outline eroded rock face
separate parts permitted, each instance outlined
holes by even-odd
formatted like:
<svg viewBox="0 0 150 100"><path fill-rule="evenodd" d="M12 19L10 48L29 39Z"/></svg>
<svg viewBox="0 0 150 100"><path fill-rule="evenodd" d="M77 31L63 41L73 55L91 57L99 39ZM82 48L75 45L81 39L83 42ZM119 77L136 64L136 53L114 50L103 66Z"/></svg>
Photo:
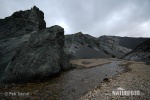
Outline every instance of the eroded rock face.
<svg viewBox="0 0 150 100"><path fill-rule="evenodd" d="M8 38L16 36L21 36L26 34L30 34L29 33L34 31L38 31L42 29L46 28L46 24L44 20L44 13L41 11L35 6L29 10L16 12L11 15L10 17L6 17L5 19L0 19L0 39Z"/></svg>
<svg viewBox="0 0 150 100"><path fill-rule="evenodd" d="M38 32L33 33L27 42L19 47L15 55L12 59L11 61L6 68L2 78L2 81L3 83L24 82L32 81L38 79L38 80L42 80L46 78L49 78L56 74L60 72L61 68L61 63L63 56L64 37L64 29L59 26L53 26L49 28L47 28Z"/></svg>
<svg viewBox="0 0 150 100"><path fill-rule="evenodd" d="M10 16L5 18L6 19L0 19L0 78L5 68L11 60L13 56L14 56L16 52L16 48L17 48L28 40L31 34L35 32L46 28L46 24L44 20L44 13L38 8L34 6L34 7L29 10L16 12L14 13Z"/></svg>

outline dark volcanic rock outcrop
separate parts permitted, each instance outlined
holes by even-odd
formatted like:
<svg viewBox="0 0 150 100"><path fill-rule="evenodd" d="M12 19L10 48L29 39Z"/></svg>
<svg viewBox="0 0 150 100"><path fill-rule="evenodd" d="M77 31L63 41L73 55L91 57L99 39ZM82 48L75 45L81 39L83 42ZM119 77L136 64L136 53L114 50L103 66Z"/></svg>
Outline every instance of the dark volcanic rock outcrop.
<svg viewBox="0 0 150 100"><path fill-rule="evenodd" d="M149 39L144 42L140 44L134 49L124 57L125 59L139 61L149 62L150 64L150 39Z"/></svg>
<svg viewBox="0 0 150 100"><path fill-rule="evenodd" d="M28 40L31 34L35 32L46 28L46 24L44 20L44 13L38 9L38 8L34 6L34 7L29 10L16 12L11 15L10 17L6 17L5 19L0 19L0 77L5 68L8 64L14 55L16 51L16 47L17 48L22 44Z"/></svg>
<svg viewBox="0 0 150 100"><path fill-rule="evenodd" d="M33 33L27 42L19 47L15 55L12 59L11 61L6 68L4 74L2 78L2 82L6 83L19 82L25 82L35 80L37 79L40 80L47 78L50 78L51 76L56 74L60 72L61 68L61 60L63 56L64 35L64 29L58 26L53 26L49 28L47 28L38 32Z"/></svg>
<svg viewBox="0 0 150 100"><path fill-rule="evenodd" d="M0 19L0 39L8 38L16 36L21 36L26 34L30 34L29 33L34 31L38 31L42 29L46 28L46 24L44 20L44 13L41 11L35 6L29 10L16 12L11 15L10 17L6 17L5 19Z"/></svg>
<svg viewBox="0 0 150 100"><path fill-rule="evenodd" d="M29 10L16 12L11 16L4 19L0 19L0 78L1 82L0 83L12 83L16 82L19 83L32 81L37 80L41 80L45 79L50 78L54 75L59 73L62 70L70 69L69 59L68 55L65 54L63 49L64 45L64 29L59 26L53 26L49 28L46 28L46 24L44 20L44 13L34 6L34 7Z"/></svg>

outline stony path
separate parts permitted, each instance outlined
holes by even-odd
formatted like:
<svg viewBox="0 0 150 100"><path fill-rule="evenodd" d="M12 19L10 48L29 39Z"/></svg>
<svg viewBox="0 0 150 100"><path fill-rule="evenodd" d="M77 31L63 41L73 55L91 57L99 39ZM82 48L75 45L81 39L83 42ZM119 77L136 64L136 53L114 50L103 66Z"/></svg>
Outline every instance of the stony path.
<svg viewBox="0 0 150 100"><path fill-rule="evenodd" d="M128 71L128 72L117 75L115 78L108 80L111 82L104 82L101 86L97 87L94 89L90 91L85 95L80 98L79 100L150 100L150 72L149 74L150 69L150 65L146 65L143 63L139 63L133 62L135 63L132 64L127 68L132 69ZM117 92L118 90L121 91L121 90L126 91L134 91L135 95L134 94L130 95L127 96L127 93L124 97L124 95L120 95L114 94L115 89ZM140 95L139 93L140 90Z"/></svg>

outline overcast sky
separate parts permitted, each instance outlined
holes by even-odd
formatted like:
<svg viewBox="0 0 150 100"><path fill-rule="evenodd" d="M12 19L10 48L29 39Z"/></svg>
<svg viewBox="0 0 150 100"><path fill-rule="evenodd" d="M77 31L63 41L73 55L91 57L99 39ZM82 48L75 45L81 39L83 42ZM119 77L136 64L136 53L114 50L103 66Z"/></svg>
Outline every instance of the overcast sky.
<svg viewBox="0 0 150 100"><path fill-rule="evenodd" d="M65 34L72 34L80 31L84 33L85 34L89 34L93 36L98 37L102 35L108 35L138 37L150 37L150 0L0 0L0 18L4 18L11 15L14 12L20 10L24 10L29 9L35 5L35 6L39 7L39 9L43 11L45 15L45 20L48 28L49 27L53 25L58 25L62 26L65 30Z"/></svg>

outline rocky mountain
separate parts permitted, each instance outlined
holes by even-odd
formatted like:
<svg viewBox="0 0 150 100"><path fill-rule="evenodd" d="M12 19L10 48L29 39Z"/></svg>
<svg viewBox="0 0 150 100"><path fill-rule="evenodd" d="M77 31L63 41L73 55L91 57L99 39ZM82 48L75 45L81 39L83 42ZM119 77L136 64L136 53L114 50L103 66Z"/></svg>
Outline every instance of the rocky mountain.
<svg viewBox="0 0 150 100"><path fill-rule="evenodd" d="M82 32L80 32L70 35L66 35L65 38L65 51L69 54L71 55L72 59L77 59L86 58L84 59L91 58L100 58L115 57L119 58L130 52L131 50L139 44L148 39L146 38L133 38L127 37L109 36L100 36L99 38L93 37L87 34L83 34Z"/></svg>
<svg viewBox="0 0 150 100"><path fill-rule="evenodd" d="M10 83L19 82L17 83L27 82L35 80L42 80L47 78L51 78L52 76L57 74L63 69L70 68L66 65L69 65L69 61L67 58L66 54L64 54L63 45L64 47L64 29L59 26L53 26L49 28L46 28L46 24L44 20L44 13L34 6L34 7L29 10L16 12L11 15L12 16L0 20L0 33L1 31L0 38L0 70L1 74L0 77L1 83Z"/></svg>
<svg viewBox="0 0 150 100"><path fill-rule="evenodd" d="M142 61L150 63L150 39L149 39L144 42L140 44L129 53L124 57L125 59L137 61Z"/></svg>

